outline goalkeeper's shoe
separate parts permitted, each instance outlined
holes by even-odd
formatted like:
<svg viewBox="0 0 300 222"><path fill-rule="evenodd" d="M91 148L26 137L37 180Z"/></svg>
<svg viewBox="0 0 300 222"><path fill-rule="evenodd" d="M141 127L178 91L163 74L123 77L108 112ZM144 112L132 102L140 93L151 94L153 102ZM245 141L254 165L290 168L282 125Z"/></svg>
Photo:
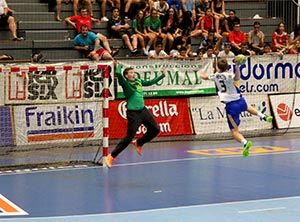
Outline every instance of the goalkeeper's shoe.
<svg viewBox="0 0 300 222"><path fill-rule="evenodd" d="M110 155L112 154L108 154L104 160L104 166L105 166L109 168L111 168L112 167L114 158Z"/></svg>
<svg viewBox="0 0 300 222"><path fill-rule="evenodd" d="M249 150L252 146L252 141L249 141L249 140L244 144L243 149L243 155L244 157L248 157L249 155Z"/></svg>
<svg viewBox="0 0 300 222"><path fill-rule="evenodd" d="M262 119L263 120L270 123L273 121L273 117L269 115L265 115Z"/></svg>
<svg viewBox="0 0 300 222"><path fill-rule="evenodd" d="M137 139L134 139L132 142L132 143L134 146L137 153L141 156L142 156L142 146L139 146L137 142Z"/></svg>

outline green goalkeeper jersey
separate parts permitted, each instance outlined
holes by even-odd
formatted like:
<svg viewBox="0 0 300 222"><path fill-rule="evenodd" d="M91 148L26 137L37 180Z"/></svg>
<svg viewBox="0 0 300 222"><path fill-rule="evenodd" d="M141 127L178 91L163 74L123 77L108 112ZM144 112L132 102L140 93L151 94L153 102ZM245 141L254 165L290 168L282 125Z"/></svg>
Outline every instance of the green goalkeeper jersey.
<svg viewBox="0 0 300 222"><path fill-rule="evenodd" d="M137 78L133 81L128 81L121 73L121 71L122 65L118 64L116 71L119 83L122 86L124 95L127 101L127 109L130 110L140 110L144 108L144 105L143 90L142 86L150 86L156 83L165 77L165 75L163 74L151 80L146 81Z"/></svg>

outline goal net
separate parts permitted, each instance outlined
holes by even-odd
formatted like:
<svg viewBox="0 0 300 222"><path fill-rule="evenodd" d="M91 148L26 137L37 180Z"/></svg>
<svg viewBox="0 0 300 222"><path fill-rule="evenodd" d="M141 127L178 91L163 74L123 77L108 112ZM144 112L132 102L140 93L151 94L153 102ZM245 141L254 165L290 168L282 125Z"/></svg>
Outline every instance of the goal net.
<svg viewBox="0 0 300 222"><path fill-rule="evenodd" d="M17 64L0 67L1 79L0 119L1 123L0 128L0 169L11 166L28 167L40 166L79 164L88 164L98 161L99 157L95 157L96 152L100 157L103 152L107 153L108 143L108 120L107 116L108 110L108 99L114 99L113 80L113 74L114 70L112 62L100 63L65 63L46 65L27 64L23 65ZM99 148L103 148L99 154Z"/></svg>

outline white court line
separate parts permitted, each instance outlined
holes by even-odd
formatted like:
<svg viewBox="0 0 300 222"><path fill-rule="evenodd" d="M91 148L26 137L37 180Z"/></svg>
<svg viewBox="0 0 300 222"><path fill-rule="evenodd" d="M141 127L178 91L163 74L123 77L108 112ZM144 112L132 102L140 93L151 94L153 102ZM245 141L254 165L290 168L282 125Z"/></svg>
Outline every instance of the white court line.
<svg viewBox="0 0 300 222"><path fill-rule="evenodd" d="M117 164L113 165L112 169L108 170L113 170L113 168L118 167L130 166L143 165L157 164L164 163L180 162L187 161L204 160L217 159L238 158L245 158L240 155L228 155L224 156L206 156L190 158L175 159L163 160L152 161L138 162L131 163ZM2 173L0 173L0 178L1 176L18 175L23 174L42 173L55 172L60 171L81 170L95 169L99 168L103 168L103 166L92 166L94 167L89 167L79 168L81 167L54 169L49 169L42 171L30 171L28 168L28 171L24 172L15 172L11 170L7 174L6 172L8 171L2 171ZM300 153L300 150L296 151L288 151L272 153L252 154L251 155L244 159L250 159L248 158L263 156L276 155L291 154Z"/></svg>
<svg viewBox="0 0 300 222"><path fill-rule="evenodd" d="M279 198L263 199L253 200L241 201L237 201L221 203L207 204L199 205L181 206L177 207L161 208L145 210L132 211L120 212L111 213L93 214L72 215L68 216L63 216L43 217L31 217L21 218L19 219L26 220L30 220L32 221L36 219L69 219L73 218L90 217L108 216L121 215L139 214L144 213L158 212L169 211L174 211L184 209L199 208L208 207L223 206L240 204L255 203L267 202L276 201L289 200L296 199L300 199L300 196L294 196L292 197L283 197ZM10 219L4 219L4 221L9 221L17 219L15 218L11 218L13 219L8 218Z"/></svg>
<svg viewBox="0 0 300 222"><path fill-rule="evenodd" d="M275 208L271 208L257 209L248 210L238 211L238 213L249 213L260 212L269 211L284 210L288 208L285 207L279 207Z"/></svg>

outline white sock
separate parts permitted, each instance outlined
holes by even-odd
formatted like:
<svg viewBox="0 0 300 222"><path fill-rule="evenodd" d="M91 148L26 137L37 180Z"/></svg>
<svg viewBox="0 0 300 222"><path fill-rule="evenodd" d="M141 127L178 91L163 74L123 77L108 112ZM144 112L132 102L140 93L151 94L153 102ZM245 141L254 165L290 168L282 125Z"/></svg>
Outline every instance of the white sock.
<svg viewBox="0 0 300 222"><path fill-rule="evenodd" d="M262 120L265 116L266 115L260 112L258 112L258 115Z"/></svg>
<svg viewBox="0 0 300 222"><path fill-rule="evenodd" d="M150 47L148 44L146 47L146 51L149 51Z"/></svg>
<svg viewBox="0 0 300 222"><path fill-rule="evenodd" d="M244 138L241 142L241 143L246 144L247 142L246 138L245 140Z"/></svg>

